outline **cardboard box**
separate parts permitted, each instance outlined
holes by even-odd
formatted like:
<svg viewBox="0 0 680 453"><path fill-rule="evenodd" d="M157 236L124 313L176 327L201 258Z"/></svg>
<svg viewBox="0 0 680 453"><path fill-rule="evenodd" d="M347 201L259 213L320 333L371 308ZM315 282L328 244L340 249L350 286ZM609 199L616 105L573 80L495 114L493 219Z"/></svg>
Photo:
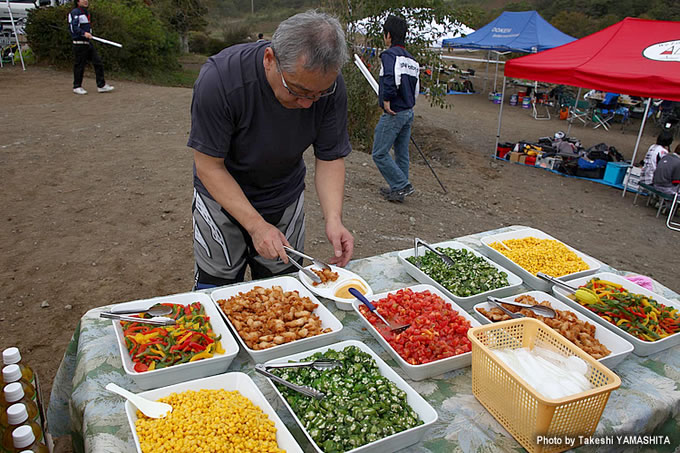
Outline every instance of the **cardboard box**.
<svg viewBox="0 0 680 453"><path fill-rule="evenodd" d="M526 164L527 155L525 154L521 154L518 161L519 163Z"/></svg>
<svg viewBox="0 0 680 453"><path fill-rule="evenodd" d="M631 189L635 190L639 190L639 184L641 176L642 169L639 167L628 167L627 171L623 181L623 185Z"/></svg>
<svg viewBox="0 0 680 453"><path fill-rule="evenodd" d="M525 155L522 153L513 151L513 152L510 153L510 161L513 162L519 162L520 156L521 156Z"/></svg>

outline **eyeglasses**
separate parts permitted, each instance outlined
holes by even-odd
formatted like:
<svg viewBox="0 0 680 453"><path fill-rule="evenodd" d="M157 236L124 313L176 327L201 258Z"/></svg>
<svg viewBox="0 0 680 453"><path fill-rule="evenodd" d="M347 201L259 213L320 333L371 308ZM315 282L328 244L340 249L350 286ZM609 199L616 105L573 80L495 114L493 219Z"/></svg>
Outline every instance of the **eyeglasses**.
<svg viewBox="0 0 680 453"><path fill-rule="evenodd" d="M337 79L330 88L320 93L312 95L307 95L299 94L292 90L287 84L283 75L278 57L275 54L275 59L278 71L281 75L282 83L289 93L291 95L298 98L316 101L321 98L329 96L335 93L337 86Z"/></svg>

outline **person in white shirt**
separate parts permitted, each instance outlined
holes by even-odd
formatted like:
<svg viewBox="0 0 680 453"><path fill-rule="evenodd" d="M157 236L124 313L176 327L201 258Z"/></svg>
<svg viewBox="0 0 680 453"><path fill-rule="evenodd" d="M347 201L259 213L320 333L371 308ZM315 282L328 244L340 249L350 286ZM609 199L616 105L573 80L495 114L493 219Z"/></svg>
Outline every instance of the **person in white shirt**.
<svg viewBox="0 0 680 453"><path fill-rule="evenodd" d="M650 147L644 159L640 182L651 185L653 181L654 173L660 160L669 153L671 144L673 140L673 135L668 131L662 131L657 138L656 143L651 146Z"/></svg>

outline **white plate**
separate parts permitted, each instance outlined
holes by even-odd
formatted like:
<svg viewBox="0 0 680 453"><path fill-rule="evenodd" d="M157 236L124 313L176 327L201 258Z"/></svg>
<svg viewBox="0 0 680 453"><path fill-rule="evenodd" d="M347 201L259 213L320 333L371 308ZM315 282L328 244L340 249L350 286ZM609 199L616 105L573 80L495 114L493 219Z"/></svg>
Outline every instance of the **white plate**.
<svg viewBox="0 0 680 453"><path fill-rule="evenodd" d="M368 330L384 349L390 353L395 360L408 376L412 380L417 381L439 375L446 372L469 366L471 363L471 352L469 352L423 364L417 365L413 365L405 361L392 347L378 331L363 315L359 310L359 306L364 304L356 299L353 303L353 308ZM431 285L422 284L408 287L402 289L409 289L415 292L429 291L434 294L440 297L462 316L470 322L471 328L482 325L476 319L451 300L448 296L438 289ZM396 293L398 290L391 291L367 297L370 302L377 301L392 293Z"/></svg>
<svg viewBox="0 0 680 453"><path fill-rule="evenodd" d="M484 247L484 252L493 260L519 275L524 281L528 285L532 288L541 291L550 291L552 284L537 277L502 254L489 246L492 242L503 241L510 239L522 239L528 237L534 237L538 239L547 239L556 240L578 255L590 268L586 270L566 275L557 278L563 281L592 274L598 271L601 267L600 263L593 258L567 245L546 233L533 228L526 228L483 237L482 236L481 241Z"/></svg>
<svg viewBox="0 0 680 453"><path fill-rule="evenodd" d="M556 297L570 306L602 325L631 343L634 347L634 354L641 356L646 356L663 350L676 345L680 344L680 333L676 333L668 337L654 342L644 341L637 338L620 328L608 322L596 314L587 309L577 302L567 297L570 293L554 285L552 290ZM654 299L659 303L680 310L680 303L668 299L634 283L616 274L603 272L597 274L568 281L571 286L580 286L585 284L594 278L598 278L622 285L627 290L633 293L646 295Z"/></svg>
<svg viewBox="0 0 680 453"><path fill-rule="evenodd" d="M498 270L507 274L509 286L507 286L465 297L458 296L452 293L417 267L405 259L415 255L413 248L404 250L398 252L398 259L402 265L404 265L408 273L419 282L432 285L441 291L463 308L467 310L471 309L474 303L485 300L487 296L501 297L515 293L522 284L522 279L517 276L500 265L467 246L457 241L447 241L434 244L430 244L434 247L450 248L458 250L464 249L483 259L490 264L497 268ZM428 250L421 246L418 250L419 256L425 254Z"/></svg>
<svg viewBox="0 0 680 453"><path fill-rule="evenodd" d="M140 388L146 390L225 372L238 353L239 347L226 325L212 300L204 293L186 293L118 304L116 308L121 309L149 307L157 303L169 303L187 305L198 301L204 306L206 313L209 317L212 328L215 333L222 336L221 341L225 354L214 354L212 358L180 364L144 372L138 372L134 370L134 364L131 359L125 343L123 332L119 320L112 321L116 335L124 370Z"/></svg>
<svg viewBox="0 0 680 453"><path fill-rule="evenodd" d="M276 437L279 448L284 449L288 452L302 452L302 450L274 410L249 376L240 372L233 372L194 380L141 393L139 395L154 401L174 393L180 393L185 391L214 390L223 389L229 391L237 390L245 397L249 399L265 413L274 423L277 430ZM133 436L137 452L142 453L138 436L135 427L135 423L137 419L136 407L126 400L125 409Z"/></svg>
<svg viewBox="0 0 680 453"><path fill-rule="evenodd" d="M505 301L512 302L517 298L524 295L530 296L534 298L539 302L548 301L555 310L568 311L573 313L579 320L589 322L595 326L595 338L611 351L609 355L600 359L599 362L611 369L617 365L633 351L633 345L624 339L605 328L601 324L594 322L589 318L549 294L539 291L532 291L501 299ZM493 322L477 311L478 308L489 310L496 307L488 302L484 302L474 305L474 314L479 319L482 324L489 324Z"/></svg>
<svg viewBox="0 0 680 453"><path fill-rule="evenodd" d="M351 305L354 298L347 299L334 296L335 291L350 280L359 280L367 290L365 295L373 295L372 289L364 279L355 273L341 267L330 265L332 271L338 273L338 279L333 282L329 282L315 286L310 278L301 271L298 271L298 277L303 284L311 291L320 296L335 301L337 308L341 310L352 311ZM310 270L314 267L318 270L319 268L312 265L305 267Z"/></svg>
<svg viewBox="0 0 680 453"><path fill-rule="evenodd" d="M421 441L429 427L437 421L438 417L437 413L430 404L426 401L387 364L365 344L355 340L347 340L320 348L296 354L270 361L266 364L285 363L292 360L299 361L317 352L324 352L330 349L340 351L349 346L355 346L367 353L374 359L382 375L393 383L407 394L407 402L425 424L392 435L387 437L351 450L345 453L390 452L394 452L405 448ZM306 429L281 393L271 380L267 379L283 402L314 448L318 452L323 452L313 440Z"/></svg>
<svg viewBox="0 0 680 453"><path fill-rule="evenodd" d="M252 358L257 364L283 355L290 354L325 345L336 341L342 330L343 325L320 301L295 278L286 276L246 283L239 285L231 286L216 290L210 294L210 296L242 347ZM226 300L241 293L245 293L257 286L268 288L279 286L285 291L298 291L300 297L308 297L314 303L319 305L313 312L321 319L322 329L331 328L331 332L293 341L262 350L254 350L248 347L219 305L218 300L222 299Z"/></svg>

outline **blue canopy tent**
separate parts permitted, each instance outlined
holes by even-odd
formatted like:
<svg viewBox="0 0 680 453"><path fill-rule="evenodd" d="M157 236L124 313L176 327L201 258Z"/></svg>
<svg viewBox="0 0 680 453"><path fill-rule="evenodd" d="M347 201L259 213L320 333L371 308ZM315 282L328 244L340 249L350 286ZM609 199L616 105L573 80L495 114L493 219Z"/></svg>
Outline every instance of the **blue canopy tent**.
<svg viewBox="0 0 680 453"><path fill-rule="evenodd" d="M503 12L498 18L465 37L443 40L442 47L465 48L469 49L492 50L502 52L516 52L535 53L562 45L576 40L576 39L558 30L545 20L535 11L527 11L523 12Z"/></svg>
<svg viewBox="0 0 680 453"><path fill-rule="evenodd" d="M512 52L535 53L563 45L576 40L577 39L562 32L543 19L536 11L510 12L505 11L493 21L474 32L464 37L443 40L441 48L458 48L484 50L499 52ZM496 61L496 73L498 69L498 55ZM444 56L443 58L457 58ZM494 90L496 83L494 79Z"/></svg>

